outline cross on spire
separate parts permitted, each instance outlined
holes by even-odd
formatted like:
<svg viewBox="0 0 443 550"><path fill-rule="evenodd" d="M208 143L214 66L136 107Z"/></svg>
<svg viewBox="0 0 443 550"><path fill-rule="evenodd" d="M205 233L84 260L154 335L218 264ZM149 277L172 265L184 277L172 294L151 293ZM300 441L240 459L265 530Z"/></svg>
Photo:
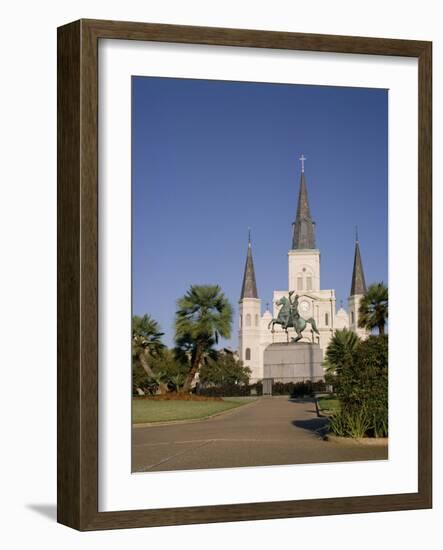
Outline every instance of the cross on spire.
<svg viewBox="0 0 443 550"><path fill-rule="evenodd" d="M301 162L301 170L303 174L304 172L304 161L308 159L304 156L304 155L303 153L299 159Z"/></svg>

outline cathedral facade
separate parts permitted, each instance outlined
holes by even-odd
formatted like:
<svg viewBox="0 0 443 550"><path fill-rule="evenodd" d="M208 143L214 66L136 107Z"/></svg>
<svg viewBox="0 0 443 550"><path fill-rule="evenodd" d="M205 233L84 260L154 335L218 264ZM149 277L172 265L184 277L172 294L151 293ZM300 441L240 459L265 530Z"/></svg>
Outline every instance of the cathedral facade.
<svg viewBox="0 0 443 550"><path fill-rule="evenodd" d="M277 324L273 333L269 327L270 321L278 315L277 301L291 291L299 297L299 314L305 319L314 319L319 334L314 333L309 326L305 329L301 342L317 342L324 354L330 340L337 329L349 328L363 338L367 336L367 331L358 327L358 311L361 300L366 291L366 287L358 237L355 242L354 263L347 311L341 306L337 311L335 289L321 289L321 270L320 251L316 246L316 226L312 218L308 198L307 185L304 170L305 157L301 156L302 163L297 208L292 234L292 245L288 253L288 290L274 290L272 312L268 308L262 315L262 305L257 289L251 242L249 237L246 261L239 303L239 355L244 364L251 369L251 379L256 380L263 378L264 363L263 359L265 350L271 343L287 342L286 332ZM294 331L290 328L289 337L294 336Z"/></svg>

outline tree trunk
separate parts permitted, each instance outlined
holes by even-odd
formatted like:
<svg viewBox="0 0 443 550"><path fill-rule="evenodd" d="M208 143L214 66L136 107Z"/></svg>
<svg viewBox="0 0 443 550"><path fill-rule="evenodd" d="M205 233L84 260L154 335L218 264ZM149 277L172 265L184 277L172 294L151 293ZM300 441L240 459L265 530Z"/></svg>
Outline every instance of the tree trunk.
<svg viewBox="0 0 443 550"><path fill-rule="evenodd" d="M199 370L202 356L202 350L198 346L195 356L193 364L190 371L187 376L181 391L184 393L190 392L192 383L194 380L195 376Z"/></svg>
<svg viewBox="0 0 443 550"><path fill-rule="evenodd" d="M384 336L385 333L384 328L384 323L378 325L379 333L380 336Z"/></svg>
<svg viewBox="0 0 443 550"><path fill-rule="evenodd" d="M141 364L143 368L150 378L156 380L156 376L154 372L149 365L148 356L148 352L147 354L145 350L144 352L140 353L139 358ZM168 385L160 381L158 381L158 383L160 394L164 394L168 392Z"/></svg>

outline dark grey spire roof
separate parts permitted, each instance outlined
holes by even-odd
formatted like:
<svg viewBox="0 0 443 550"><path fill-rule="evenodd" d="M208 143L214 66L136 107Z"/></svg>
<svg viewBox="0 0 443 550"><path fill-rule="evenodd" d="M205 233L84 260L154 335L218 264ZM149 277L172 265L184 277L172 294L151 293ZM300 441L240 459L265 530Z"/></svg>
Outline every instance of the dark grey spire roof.
<svg viewBox="0 0 443 550"><path fill-rule="evenodd" d="M242 286L240 299L247 298L258 298L254 267L252 253L252 248L250 239L249 237L247 255Z"/></svg>
<svg viewBox="0 0 443 550"><path fill-rule="evenodd" d="M306 182L305 180L304 171L302 171L301 176L297 210L295 222L293 224L293 230L292 249L316 249L315 236L315 222L312 220L309 206Z"/></svg>
<svg viewBox="0 0 443 550"><path fill-rule="evenodd" d="M357 295L361 295L366 293L366 286L363 268L360 250L358 238L355 243L355 249L353 270L351 288L350 296Z"/></svg>

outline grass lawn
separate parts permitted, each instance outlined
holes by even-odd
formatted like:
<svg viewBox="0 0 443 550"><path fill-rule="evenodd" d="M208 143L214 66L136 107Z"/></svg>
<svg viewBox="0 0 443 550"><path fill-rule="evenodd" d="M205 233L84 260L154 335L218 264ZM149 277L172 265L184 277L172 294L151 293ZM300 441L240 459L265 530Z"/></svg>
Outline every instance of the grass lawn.
<svg viewBox="0 0 443 550"><path fill-rule="evenodd" d="M234 397L221 400L196 401L166 400L162 401L153 399L133 399L132 404L132 412L133 416L132 420L134 424L140 423L163 422L178 420L185 420L202 418L244 405L254 400L250 398L238 398Z"/></svg>
<svg viewBox="0 0 443 550"><path fill-rule="evenodd" d="M323 396L318 398L318 404L321 411L326 414L332 414L336 412L340 409L340 404L338 399L334 396Z"/></svg>

